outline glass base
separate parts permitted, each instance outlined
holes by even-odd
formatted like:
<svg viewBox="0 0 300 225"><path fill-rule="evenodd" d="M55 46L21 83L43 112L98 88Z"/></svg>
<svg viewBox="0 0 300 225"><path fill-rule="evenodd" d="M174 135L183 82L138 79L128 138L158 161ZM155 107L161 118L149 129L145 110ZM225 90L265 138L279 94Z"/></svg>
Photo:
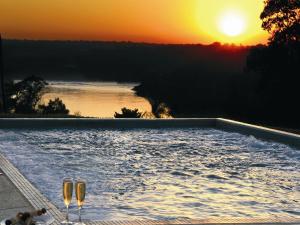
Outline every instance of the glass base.
<svg viewBox="0 0 300 225"><path fill-rule="evenodd" d="M74 225L74 222L69 221L65 220L66 221L62 221L61 224L66 225Z"/></svg>
<svg viewBox="0 0 300 225"><path fill-rule="evenodd" d="M76 222L72 225L87 225L85 223L81 221L82 222L77 221L79 222Z"/></svg>

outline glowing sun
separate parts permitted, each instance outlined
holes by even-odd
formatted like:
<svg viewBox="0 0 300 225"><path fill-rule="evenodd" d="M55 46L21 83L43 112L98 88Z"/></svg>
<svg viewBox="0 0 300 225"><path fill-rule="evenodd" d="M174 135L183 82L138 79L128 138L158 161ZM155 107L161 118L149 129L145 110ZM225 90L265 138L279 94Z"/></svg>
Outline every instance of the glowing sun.
<svg viewBox="0 0 300 225"><path fill-rule="evenodd" d="M241 34L245 31L246 25L245 18L244 20L243 16L233 12L229 12L222 15L219 20L219 25L220 31L228 36L233 36L231 37L237 36Z"/></svg>

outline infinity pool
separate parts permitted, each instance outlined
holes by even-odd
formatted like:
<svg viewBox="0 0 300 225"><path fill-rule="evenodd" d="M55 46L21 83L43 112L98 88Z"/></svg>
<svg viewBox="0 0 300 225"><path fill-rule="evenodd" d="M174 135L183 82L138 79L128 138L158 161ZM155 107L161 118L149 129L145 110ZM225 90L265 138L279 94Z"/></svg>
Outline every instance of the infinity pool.
<svg viewBox="0 0 300 225"><path fill-rule="evenodd" d="M43 130L2 130L0 132L0 151L47 197L63 211L64 207L61 192L62 179L67 176L83 178L87 180L87 198L84 206L83 215L84 219L99 220L168 219L188 218L193 219L220 217L300 217L300 151L278 143L261 141L251 136L246 136L236 133L230 133L214 129L136 129L120 130L98 129L77 130L69 129ZM74 218L76 214L76 205L73 199L71 210Z"/></svg>

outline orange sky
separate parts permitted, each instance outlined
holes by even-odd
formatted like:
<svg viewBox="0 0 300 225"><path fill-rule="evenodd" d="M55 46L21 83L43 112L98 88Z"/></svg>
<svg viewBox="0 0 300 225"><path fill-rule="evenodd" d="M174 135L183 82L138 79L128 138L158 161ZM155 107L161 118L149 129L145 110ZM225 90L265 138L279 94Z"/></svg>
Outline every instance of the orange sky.
<svg viewBox="0 0 300 225"><path fill-rule="evenodd" d="M132 41L143 42L186 43L210 43L216 41L234 43L250 44L265 43L267 39L267 34L260 28L261 22L259 19L259 15L263 8L263 0L0 0L0 31L5 38L40 39L96 40ZM233 14L240 16L245 24L243 33L234 37L228 36L221 31L220 26L223 15Z"/></svg>

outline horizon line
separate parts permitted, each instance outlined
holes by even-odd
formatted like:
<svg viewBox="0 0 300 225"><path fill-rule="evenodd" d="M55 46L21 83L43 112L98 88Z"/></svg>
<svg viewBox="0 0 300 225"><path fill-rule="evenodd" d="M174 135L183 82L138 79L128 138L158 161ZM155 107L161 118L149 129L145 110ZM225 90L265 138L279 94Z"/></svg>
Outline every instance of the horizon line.
<svg viewBox="0 0 300 225"><path fill-rule="evenodd" d="M99 42L106 43L121 43L138 44L159 45L195 45L210 46L215 44L219 44L221 46L225 46L244 47L248 47L262 45L267 45L263 43L259 43L251 45L247 44L237 43L224 42L214 41L210 43L202 43L198 42L192 43L178 43L158 42L140 41L120 40L103 40L89 39L91 40L83 39L46 39L16 38L4 38L4 36L0 34L2 37L3 42L4 41L30 41L43 42L41 41L50 42L82 42L101 43Z"/></svg>

